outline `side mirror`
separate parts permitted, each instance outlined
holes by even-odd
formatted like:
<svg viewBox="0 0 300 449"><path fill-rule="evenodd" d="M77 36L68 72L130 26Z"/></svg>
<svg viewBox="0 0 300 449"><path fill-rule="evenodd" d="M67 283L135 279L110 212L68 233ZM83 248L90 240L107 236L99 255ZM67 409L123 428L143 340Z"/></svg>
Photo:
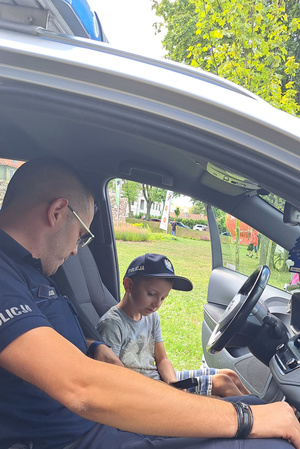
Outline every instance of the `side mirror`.
<svg viewBox="0 0 300 449"><path fill-rule="evenodd" d="M291 226L296 226L300 224L300 211L293 205L287 202L286 201L284 208L283 222Z"/></svg>

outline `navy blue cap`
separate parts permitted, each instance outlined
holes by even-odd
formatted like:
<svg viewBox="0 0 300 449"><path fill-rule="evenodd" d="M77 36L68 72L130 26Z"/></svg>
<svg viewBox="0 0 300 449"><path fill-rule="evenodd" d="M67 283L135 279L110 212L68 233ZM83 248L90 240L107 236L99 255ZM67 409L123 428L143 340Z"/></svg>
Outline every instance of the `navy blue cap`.
<svg viewBox="0 0 300 449"><path fill-rule="evenodd" d="M176 276L174 270L173 266L170 260L164 255L147 253L134 259L129 266L125 274L124 279L127 277L141 276L146 277L159 277L174 280L172 289L183 291L189 291L193 289L193 285L191 281L186 278L180 276Z"/></svg>

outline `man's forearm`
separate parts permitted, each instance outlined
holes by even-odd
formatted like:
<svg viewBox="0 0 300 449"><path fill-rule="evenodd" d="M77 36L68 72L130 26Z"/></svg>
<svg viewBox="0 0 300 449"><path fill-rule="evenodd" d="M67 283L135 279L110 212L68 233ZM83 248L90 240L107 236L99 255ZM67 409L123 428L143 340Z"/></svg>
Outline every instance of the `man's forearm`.
<svg viewBox="0 0 300 449"><path fill-rule="evenodd" d="M0 354L0 365L17 376L33 384L74 412L88 419L132 432L166 436L175 436L217 438L230 438L236 435L238 425L236 412L232 404L218 399L189 394L175 389L162 382L158 382L125 368L97 361L88 357L49 327L40 327L27 332L8 345ZM252 407L254 422L250 437L264 438L271 437L290 439L297 449L300 449L300 427L291 407L283 402Z"/></svg>
<svg viewBox="0 0 300 449"><path fill-rule="evenodd" d="M81 351L50 328L46 327L31 330L12 342L0 355L1 366L36 386L74 412L90 420L133 432L140 433L167 436L232 437L238 428L233 405L214 399L205 398L179 391L163 382L157 382L129 369L94 360L84 355ZM31 357L32 351L36 357Z"/></svg>
<svg viewBox="0 0 300 449"><path fill-rule="evenodd" d="M146 434L177 437L234 438L238 428L238 422L236 410L231 403L220 399L190 394L177 390L162 382L158 382L125 368L121 372L119 367L114 367L114 373L103 368L101 378L101 404L108 404L103 409L99 408L99 397L93 395L88 402L91 408L84 414L87 418L129 431ZM249 438L283 438L292 442L296 448L300 449L300 426L291 407L284 401L270 404L251 406L253 414L253 427Z"/></svg>
<svg viewBox="0 0 300 449"><path fill-rule="evenodd" d="M79 413L89 419L107 424L124 430L148 434L167 436L212 437L233 437L237 430L237 422L236 413L232 404L220 400L188 394L177 390L161 382L154 381L128 369L120 369L116 367L112 370L103 365L97 370L90 370L91 376L89 385L95 385L94 376L97 376L101 388L88 388L84 394L85 410Z"/></svg>

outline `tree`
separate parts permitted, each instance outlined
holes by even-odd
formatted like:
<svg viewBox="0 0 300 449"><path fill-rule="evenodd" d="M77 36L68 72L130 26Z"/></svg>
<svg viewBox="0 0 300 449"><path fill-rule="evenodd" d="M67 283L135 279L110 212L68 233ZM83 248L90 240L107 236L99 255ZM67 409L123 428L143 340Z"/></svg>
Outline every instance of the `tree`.
<svg viewBox="0 0 300 449"><path fill-rule="evenodd" d="M194 214L205 214L206 216L206 206L203 202L198 200L192 199L193 205L189 210L189 213Z"/></svg>
<svg viewBox="0 0 300 449"><path fill-rule="evenodd" d="M161 32L165 23L167 26L167 32L162 42L164 47L167 51L167 55L165 57L181 63L190 64L189 51L189 46L198 44L198 38L196 34L197 15L195 13L195 5L189 0L182 0L174 2L167 0L152 0L153 4L152 8L156 10L156 15L163 17L163 22L154 24L158 34Z"/></svg>
<svg viewBox="0 0 300 449"><path fill-rule="evenodd" d="M164 200L166 195L166 190L151 186L146 184L142 184L142 189L144 197L146 201L147 206L146 219L149 220L151 207L154 202L159 202Z"/></svg>
<svg viewBox="0 0 300 449"><path fill-rule="evenodd" d="M214 207L213 209L215 217L216 217L218 228L220 233L228 231L225 223L226 213L220 209L218 209Z"/></svg>
<svg viewBox="0 0 300 449"><path fill-rule="evenodd" d="M141 184L133 181L123 181L122 190L123 197L127 198L128 200L128 212L130 218L132 216L131 205L132 202L137 201L139 193L141 190Z"/></svg>
<svg viewBox="0 0 300 449"><path fill-rule="evenodd" d="M290 27L290 35L286 46L287 54L290 56L294 56L295 60L298 61L300 60L300 29L299 25L300 21L300 5L299 0L289 0L285 3L288 20L288 23L293 23L293 26ZM300 104L300 67L296 68L295 81L295 88L297 92L297 103ZM285 85L288 81L288 79L284 81Z"/></svg>
<svg viewBox="0 0 300 449"><path fill-rule="evenodd" d="M157 15L163 18L167 31L163 44L168 53L166 57L181 62L209 71L243 86L278 108L295 115L300 112L300 73L300 67L298 62L300 58L300 0L219 0L160 0L152 0ZM272 242L262 241L261 259L273 266L276 245ZM281 208L280 199L276 196L268 198L276 207ZM219 229L223 227L222 216L218 220ZM162 24L156 24L156 29L160 31ZM235 263L238 264L238 253Z"/></svg>
<svg viewBox="0 0 300 449"><path fill-rule="evenodd" d="M300 32L299 5L296 1L287 9L284 0L189 0L178 0L174 3L169 0L163 0L159 3L153 0L153 6L157 14L163 18L168 28L163 44L168 51L168 57L214 73L247 88L273 105L295 115L299 110L295 86L296 74L299 74L299 64L296 60L295 53L299 51L299 36ZM184 34L184 26L188 25Z"/></svg>
<svg viewBox="0 0 300 449"><path fill-rule="evenodd" d="M176 220L177 222L180 215L180 209L178 206L175 210L174 208L174 212L176 217Z"/></svg>
<svg viewBox="0 0 300 449"><path fill-rule="evenodd" d="M235 264L236 270L239 270L240 266L240 224L241 224L240 220L236 219L235 236L236 234L235 243Z"/></svg>
<svg viewBox="0 0 300 449"><path fill-rule="evenodd" d="M282 212L284 212L285 200L278 196L272 193L268 193L267 195L261 195L264 200Z"/></svg>

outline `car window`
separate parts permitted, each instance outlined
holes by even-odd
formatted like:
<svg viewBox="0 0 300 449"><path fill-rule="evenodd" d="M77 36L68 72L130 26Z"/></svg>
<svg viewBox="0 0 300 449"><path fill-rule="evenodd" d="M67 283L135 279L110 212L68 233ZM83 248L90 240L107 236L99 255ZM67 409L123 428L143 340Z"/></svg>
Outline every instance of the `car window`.
<svg viewBox="0 0 300 449"><path fill-rule="evenodd" d="M227 214L219 209L214 209L217 220L220 233L223 261L223 266L232 270L237 271L248 276L260 265L268 265L271 270L270 284L281 289L292 281L294 274L289 271L291 263L288 251L251 226L237 219L233 215ZM282 200L279 204L282 206ZM269 202L274 205L271 200Z"/></svg>
<svg viewBox="0 0 300 449"><path fill-rule="evenodd" d="M2 206L3 199L4 197L6 192L7 186L10 180L16 171L24 162L22 161L7 159L1 159L0 157L0 209Z"/></svg>
<svg viewBox="0 0 300 449"><path fill-rule="evenodd" d="M159 311L162 333L167 353L171 356L174 366L178 369L199 364L201 357L201 344L202 339L200 330L203 319L204 305L207 300L207 289L212 266L210 237L209 230L192 230L195 224L207 223L207 218L204 209L194 211L192 202L188 197L183 198L178 196L174 193L171 203L169 224L167 230L160 228L160 219L165 208L165 201L168 196L168 191L147 185L143 193L141 184L123 179L119 181L114 179L108 183L107 196L109 194L118 260L120 284L120 297L124 295L123 277L130 262L136 257L146 253L156 253L166 255L171 261L177 274L186 277L192 281L194 287L191 292L180 292L172 289ZM175 220L177 225L176 234L172 233L170 222ZM177 223L182 223L187 227L182 227ZM176 209L179 214L177 219L175 213Z"/></svg>
<svg viewBox="0 0 300 449"><path fill-rule="evenodd" d="M260 196L263 200L267 202L280 211L283 212L284 210L285 201L277 195L275 195L271 193L270 193L266 195L261 194Z"/></svg>

